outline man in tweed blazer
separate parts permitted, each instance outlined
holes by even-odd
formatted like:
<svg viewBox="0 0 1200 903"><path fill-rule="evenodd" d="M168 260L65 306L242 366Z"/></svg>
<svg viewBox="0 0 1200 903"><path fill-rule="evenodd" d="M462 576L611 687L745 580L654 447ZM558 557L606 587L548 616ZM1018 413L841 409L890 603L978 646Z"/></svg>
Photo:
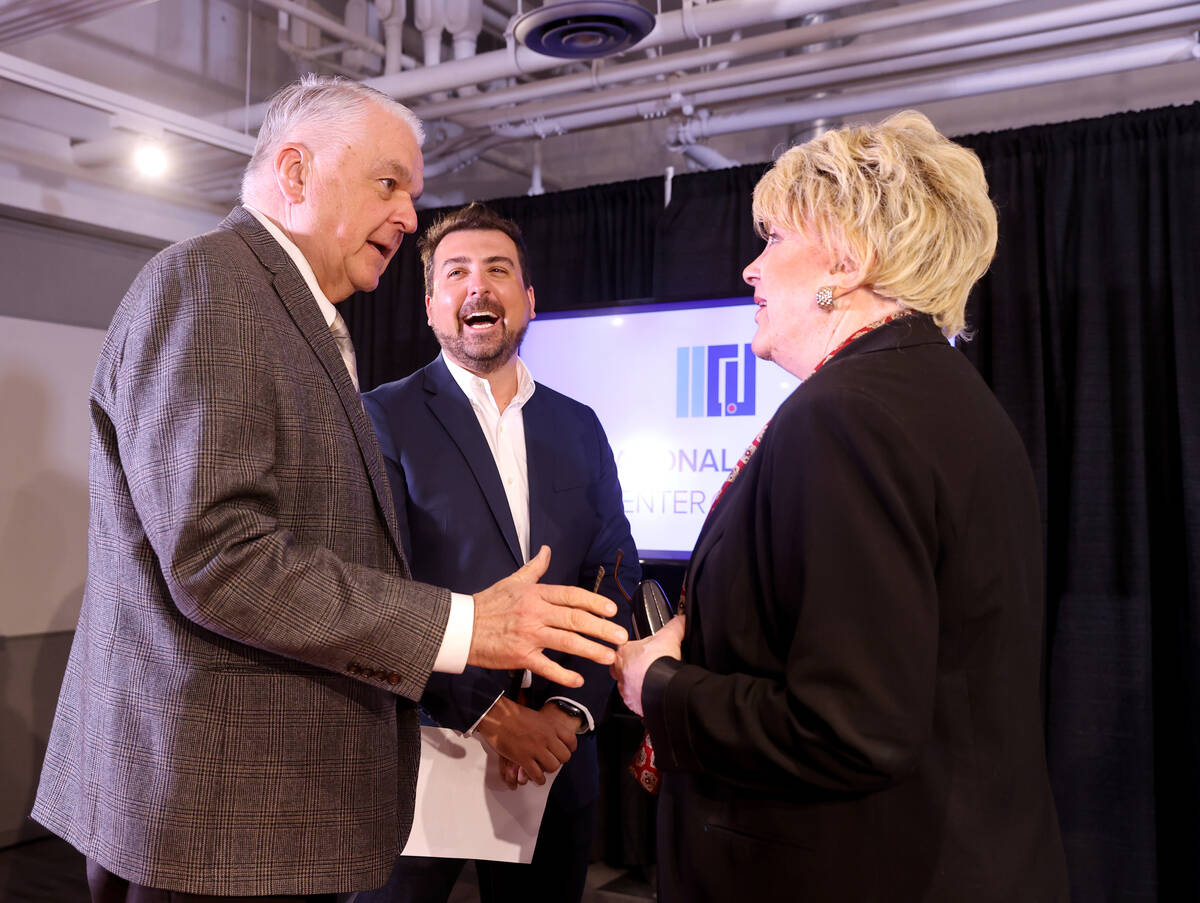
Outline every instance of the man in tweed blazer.
<svg viewBox="0 0 1200 903"><path fill-rule="evenodd" d="M581 680L541 655L549 647L611 662L611 650L577 635L576 629L618 643L624 631L597 616L615 612L612 602L578 589L535 585L549 560L545 551L517 573L471 598L409 580L380 453L358 396L349 348L341 352L330 327L342 324L331 303L373 287L404 236L417 227L412 198L421 191L420 123L407 110L372 90L339 79L308 79L276 95L242 185L245 202L213 232L168 248L146 266L122 301L104 342L90 395L92 427L88 582L32 816L85 853L94 900L172 901L248 897L322 900L383 884L410 827L418 756L416 701L432 671L460 672L465 665L530 669L574 686Z"/></svg>

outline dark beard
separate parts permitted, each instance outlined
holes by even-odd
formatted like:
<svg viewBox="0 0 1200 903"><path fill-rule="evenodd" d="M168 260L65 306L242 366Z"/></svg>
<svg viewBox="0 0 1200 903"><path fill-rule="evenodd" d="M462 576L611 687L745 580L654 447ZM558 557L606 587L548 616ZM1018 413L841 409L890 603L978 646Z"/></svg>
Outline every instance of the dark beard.
<svg viewBox="0 0 1200 903"><path fill-rule="evenodd" d="M527 321L517 332L510 332L505 325L502 340L491 348L484 348L470 345L465 336L466 328L460 324L457 333L444 333L434 327L433 331L443 351L454 361L468 370L479 375L486 375L496 371L508 363L520 348L528 327Z"/></svg>

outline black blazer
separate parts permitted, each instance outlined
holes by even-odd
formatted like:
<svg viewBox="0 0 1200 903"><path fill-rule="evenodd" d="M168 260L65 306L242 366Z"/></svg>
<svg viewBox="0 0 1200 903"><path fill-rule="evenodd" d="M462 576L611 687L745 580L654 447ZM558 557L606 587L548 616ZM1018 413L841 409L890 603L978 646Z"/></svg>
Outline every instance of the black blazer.
<svg viewBox="0 0 1200 903"><path fill-rule="evenodd" d="M901 903L908 901L1056 901L1067 899L1066 869L1044 758L1041 684L1044 629L1041 526L1031 469L1016 430L978 374L925 315L895 320L850 344L781 405L753 458L708 519L699 537L687 579L687 624L683 664L664 659L651 666L643 693L647 721L665 777L659 813L659 874L663 901L778 899Z"/></svg>
<svg viewBox="0 0 1200 903"><path fill-rule="evenodd" d="M364 404L377 433L385 461L406 554L416 579L468 593L478 592L515 571L522 563L516 531L495 461L471 405L440 357L405 379L381 386L364 395ZM530 497L530 554L543 544L551 546L551 561L543 582L592 588L597 570L603 564L607 574L599 591L619 604L618 622L629 629L630 614L611 577L617 549L623 549L621 581L631 591L641 575L624 507L613 455L601 425L590 408L539 384L523 409ZM460 730L470 728L513 682L509 673L468 666L462 675L432 674L421 703L441 725ZM583 704L599 722L614 684L606 667L578 657L548 651L550 657L585 676L583 688L564 688L534 674L527 704L538 709L550 696L563 696ZM571 809L589 802L598 794L595 738L588 735L557 778L552 792L561 804Z"/></svg>

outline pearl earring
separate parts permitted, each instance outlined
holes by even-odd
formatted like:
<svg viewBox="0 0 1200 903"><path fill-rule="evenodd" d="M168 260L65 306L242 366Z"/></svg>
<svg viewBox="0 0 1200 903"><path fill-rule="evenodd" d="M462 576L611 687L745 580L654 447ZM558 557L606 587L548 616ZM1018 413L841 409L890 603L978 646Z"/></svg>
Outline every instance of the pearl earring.
<svg viewBox="0 0 1200 903"><path fill-rule="evenodd" d="M816 304L822 310L828 312L832 311L834 306L833 286L822 286L816 293Z"/></svg>

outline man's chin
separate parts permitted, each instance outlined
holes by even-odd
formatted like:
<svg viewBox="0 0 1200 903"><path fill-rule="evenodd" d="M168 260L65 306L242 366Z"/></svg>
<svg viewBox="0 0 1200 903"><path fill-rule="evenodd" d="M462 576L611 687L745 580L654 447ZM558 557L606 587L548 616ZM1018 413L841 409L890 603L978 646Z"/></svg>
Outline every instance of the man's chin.
<svg viewBox="0 0 1200 903"><path fill-rule="evenodd" d="M354 292L372 292L377 289L383 272L381 271L373 275L368 275L354 281L353 288Z"/></svg>
<svg viewBox="0 0 1200 903"><path fill-rule="evenodd" d="M460 341L451 343L441 342L442 346L455 361L465 368L473 372L482 374L494 372L504 366L515 355L515 349L510 350L502 344L500 348L473 347L466 343Z"/></svg>

